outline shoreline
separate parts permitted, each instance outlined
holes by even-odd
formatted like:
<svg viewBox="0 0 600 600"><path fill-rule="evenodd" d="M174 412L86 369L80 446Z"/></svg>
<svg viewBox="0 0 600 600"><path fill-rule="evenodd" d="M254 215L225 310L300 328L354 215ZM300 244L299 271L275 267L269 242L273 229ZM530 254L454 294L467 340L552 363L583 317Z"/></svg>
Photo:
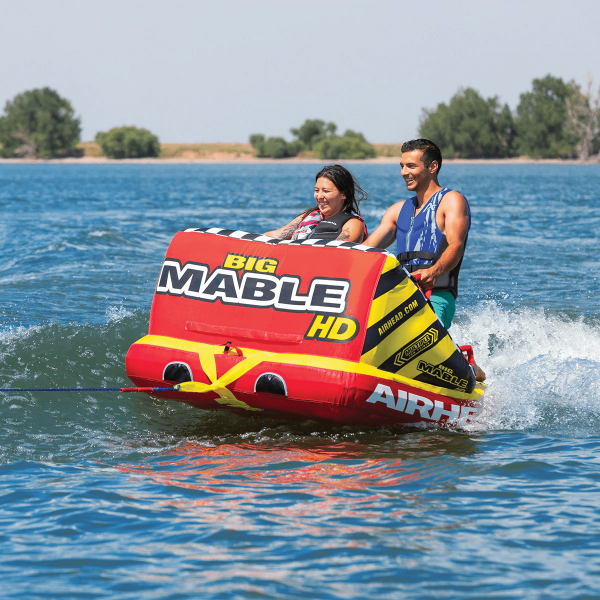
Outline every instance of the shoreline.
<svg viewBox="0 0 600 600"><path fill-rule="evenodd" d="M338 159L334 161L312 158L289 158L279 159L261 158L246 156L228 156L218 152L216 156L212 156L189 158L163 158L111 159L104 157L98 157L86 156L79 158L70 157L66 158L40 159L20 158L0 158L0 165L5 164L147 164L151 165L164 164L326 164L336 162L347 164L398 164L401 157L379 157L371 159ZM600 165L600 158L596 157L590 160L584 161L576 159L541 159L519 158L493 159L444 159L442 164L473 165L570 165Z"/></svg>
<svg viewBox="0 0 600 600"><path fill-rule="evenodd" d="M378 154L375 158L363 159L345 159L329 160L319 159L314 152L305 150L295 157L278 159L257 157L255 149L248 143L161 143L161 157L143 158L112 159L102 156L102 149L95 141L79 142L75 149L76 155L62 158L0 158L0 164L174 164L330 164L337 162L348 164L393 164L398 165L401 159L401 144L372 144ZM475 165L518 164L563 165L586 164L600 164L600 153L585 161L574 159L533 159L525 156L508 158L445 158L443 164Z"/></svg>

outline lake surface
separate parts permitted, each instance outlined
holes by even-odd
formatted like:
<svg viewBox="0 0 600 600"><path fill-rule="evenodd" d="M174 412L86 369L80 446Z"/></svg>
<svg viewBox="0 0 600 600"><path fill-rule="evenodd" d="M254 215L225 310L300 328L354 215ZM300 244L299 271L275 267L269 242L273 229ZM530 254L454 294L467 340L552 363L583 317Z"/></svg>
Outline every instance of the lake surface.
<svg viewBox="0 0 600 600"><path fill-rule="evenodd" d="M397 432L307 423L289 423L208 412L138 394L102 392L0 392L0 570L3 598L219 599L500 598L600 598L600 165L444 165L440 184L461 190L470 202L474 220L462 269L457 315L450 331L456 343L472 343L489 382L481 415L463 431L408 429ZM319 165L106 165L0 164L0 387L127 387L123 358L130 345L146 333L154 286L170 239L181 228L218 226L260 233L283 224L312 203L312 188ZM373 197L361 207L370 231L391 203L408 197L397 165L352 164L350 168Z"/></svg>

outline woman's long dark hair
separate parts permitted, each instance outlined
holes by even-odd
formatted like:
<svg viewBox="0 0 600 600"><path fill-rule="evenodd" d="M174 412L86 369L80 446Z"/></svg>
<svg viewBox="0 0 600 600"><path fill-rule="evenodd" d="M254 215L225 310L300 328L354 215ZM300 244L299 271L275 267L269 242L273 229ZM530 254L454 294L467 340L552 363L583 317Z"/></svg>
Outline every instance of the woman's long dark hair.
<svg viewBox="0 0 600 600"><path fill-rule="evenodd" d="M350 212L360 215L359 203L365 200L369 199L369 195L359 184L352 174L344 167L337 164L325 166L316 176L315 181L322 177L329 179L345 197L345 200L341 211ZM302 212L303 219L312 212L320 209L316 206Z"/></svg>

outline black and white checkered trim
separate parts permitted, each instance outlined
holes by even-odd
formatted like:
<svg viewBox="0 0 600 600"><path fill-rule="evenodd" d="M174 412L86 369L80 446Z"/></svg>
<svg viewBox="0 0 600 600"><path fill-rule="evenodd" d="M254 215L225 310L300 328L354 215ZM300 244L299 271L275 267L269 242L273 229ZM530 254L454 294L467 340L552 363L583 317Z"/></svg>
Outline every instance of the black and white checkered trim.
<svg viewBox="0 0 600 600"><path fill-rule="evenodd" d="M183 231L187 232L194 232L207 233L244 240L261 242L271 244L298 245L317 247L329 247L358 250L365 252L370 252L383 253L393 257L393 255L384 250L363 245L358 243L334 240L311 239L303 240L281 240L261 234L255 234L242 231L219 228L191 228Z"/></svg>

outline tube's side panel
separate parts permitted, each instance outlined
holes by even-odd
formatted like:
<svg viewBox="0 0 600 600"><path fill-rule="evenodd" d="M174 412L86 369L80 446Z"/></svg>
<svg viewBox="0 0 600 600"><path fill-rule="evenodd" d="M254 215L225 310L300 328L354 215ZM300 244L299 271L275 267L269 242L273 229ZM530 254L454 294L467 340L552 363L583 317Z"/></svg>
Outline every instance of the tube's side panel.
<svg viewBox="0 0 600 600"><path fill-rule="evenodd" d="M421 291L392 257L386 260L374 294L367 321L365 340L360 361L385 371L398 374L413 380L469 393L475 388L475 377L467 362L436 315Z"/></svg>

